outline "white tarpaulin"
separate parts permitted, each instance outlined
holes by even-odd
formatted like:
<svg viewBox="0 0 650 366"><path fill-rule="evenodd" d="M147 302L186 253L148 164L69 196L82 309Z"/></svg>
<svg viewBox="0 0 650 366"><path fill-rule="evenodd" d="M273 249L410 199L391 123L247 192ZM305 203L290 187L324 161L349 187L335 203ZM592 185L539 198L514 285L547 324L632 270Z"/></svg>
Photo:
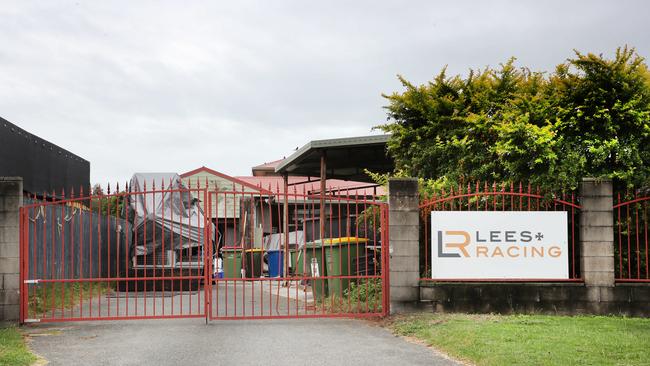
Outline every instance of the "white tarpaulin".
<svg viewBox="0 0 650 366"><path fill-rule="evenodd" d="M130 214L133 219L133 229L136 236L131 248L135 250L135 255L143 255L152 253L154 249L162 250L163 245L165 250L175 250L199 246L203 244L205 220L199 200L192 193L182 182L181 177L175 173L135 173L130 182L131 192L142 192L144 193L128 195Z"/></svg>
<svg viewBox="0 0 650 366"><path fill-rule="evenodd" d="M283 244L285 240L285 236L284 233L277 233L275 234L271 234L264 237L263 243L265 251L279 250L284 248ZM305 240L304 231L300 230L301 231L293 231L288 233L289 248L295 247L300 248L305 244Z"/></svg>

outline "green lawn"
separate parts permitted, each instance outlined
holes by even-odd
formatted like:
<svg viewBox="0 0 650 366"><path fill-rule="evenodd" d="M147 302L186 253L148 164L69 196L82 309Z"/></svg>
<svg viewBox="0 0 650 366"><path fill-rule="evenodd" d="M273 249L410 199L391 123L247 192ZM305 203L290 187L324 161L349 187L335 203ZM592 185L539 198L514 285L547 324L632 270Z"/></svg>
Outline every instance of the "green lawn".
<svg viewBox="0 0 650 366"><path fill-rule="evenodd" d="M532 315L514 315L510 316L490 315L445 314L421 314L393 318L388 325L396 334L416 338L454 357L480 365L650 365L650 319L616 317L586 316L571 317Z"/></svg>
<svg viewBox="0 0 650 366"><path fill-rule="evenodd" d="M21 333L14 327L8 327L6 328L0 328L0 365L10 365L14 366L25 365L30 365L36 361L37 357L31 353L26 346Z"/></svg>

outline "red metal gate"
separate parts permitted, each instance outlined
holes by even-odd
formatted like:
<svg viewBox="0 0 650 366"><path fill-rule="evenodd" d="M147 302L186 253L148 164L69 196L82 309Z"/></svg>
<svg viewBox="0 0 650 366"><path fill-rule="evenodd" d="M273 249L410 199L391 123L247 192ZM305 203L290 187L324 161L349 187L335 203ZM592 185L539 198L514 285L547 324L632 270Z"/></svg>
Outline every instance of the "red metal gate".
<svg viewBox="0 0 650 366"><path fill-rule="evenodd" d="M348 192L333 196L263 191L251 192L216 192L205 189L156 189L153 183L149 190L98 195L71 194L68 198L43 200L28 196L20 214L21 234L21 322L40 322L172 318L245 319L304 317L378 316L388 313L388 229L386 204L358 192ZM138 223L129 203L137 198L144 201L148 219ZM146 202L166 212L165 201L183 208L165 216L152 217ZM65 197L64 192L47 197ZM162 182L159 187L169 187Z"/></svg>
<svg viewBox="0 0 650 366"><path fill-rule="evenodd" d="M188 199L203 191L198 189L157 189L156 185L166 187L166 182L156 182L142 192L123 192L90 196L70 194L70 198L39 200L34 197L26 197L27 204L21 208L21 322L36 322L197 317L205 317L206 292L203 288L205 260L202 254L205 243L206 222L195 215L173 214L160 217L150 217L155 208L146 206L157 204L159 210L165 211L166 198L183 206L185 210L198 212L197 202ZM150 219L137 223L134 219L135 214L128 203L140 199L144 210ZM52 197L66 197L63 193L42 195Z"/></svg>
<svg viewBox="0 0 650 366"><path fill-rule="evenodd" d="M216 245L209 247L218 252L209 256L210 266L217 269L214 281L210 281L211 302L208 309L210 319L252 319L320 317L361 317L386 315L388 308L387 279L388 269L387 205L367 196L362 196L355 192L342 192L336 196L323 196L305 193L291 193L266 190L252 191L209 192L207 216L213 218L218 235L209 235L216 240Z"/></svg>

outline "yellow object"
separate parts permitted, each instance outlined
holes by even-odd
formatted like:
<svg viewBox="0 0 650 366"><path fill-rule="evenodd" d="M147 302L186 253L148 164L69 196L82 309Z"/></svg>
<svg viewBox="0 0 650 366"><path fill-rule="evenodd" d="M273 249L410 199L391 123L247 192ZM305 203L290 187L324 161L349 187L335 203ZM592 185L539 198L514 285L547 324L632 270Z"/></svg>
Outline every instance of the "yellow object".
<svg viewBox="0 0 650 366"><path fill-rule="evenodd" d="M252 253L261 252L265 251L261 248L254 248L250 249L246 249L245 252L247 253Z"/></svg>
<svg viewBox="0 0 650 366"><path fill-rule="evenodd" d="M338 238L324 239L323 244L326 245L338 244L355 243L365 243L369 241L370 240L366 238L350 237L340 237Z"/></svg>

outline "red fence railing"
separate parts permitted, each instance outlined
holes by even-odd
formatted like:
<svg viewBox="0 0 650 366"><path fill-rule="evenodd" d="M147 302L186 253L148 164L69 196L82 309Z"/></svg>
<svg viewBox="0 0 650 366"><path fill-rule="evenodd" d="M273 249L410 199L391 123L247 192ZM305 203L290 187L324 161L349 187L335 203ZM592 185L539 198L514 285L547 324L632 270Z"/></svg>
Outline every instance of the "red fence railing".
<svg viewBox="0 0 650 366"><path fill-rule="evenodd" d="M208 256L222 264L223 274L211 281L209 290L216 300L208 306L209 318L214 320L331 317L353 316L358 317L381 316L388 312L387 275L388 258L387 253L388 206L374 197L361 195L362 191L340 190L337 195L310 194L305 190L301 193L294 187L289 187L289 192L269 188L261 192L232 190L208 191L207 217L214 219L219 233L218 243L210 248L215 253Z"/></svg>
<svg viewBox="0 0 650 366"><path fill-rule="evenodd" d="M544 195L539 188L524 184L475 182L471 184L461 185L438 191L422 201L420 205L421 226L420 239L421 276L420 280L437 281L430 278L431 270L429 260L431 253L430 237L431 211L566 211L568 220L568 241L569 279L552 279L553 283L565 281L576 282L581 281L579 264L578 219L581 207L574 192L568 193ZM538 282L541 280L529 279L500 279L504 282ZM449 279L449 281L475 282L480 281L487 281L494 282L494 279L485 280Z"/></svg>
<svg viewBox="0 0 650 366"><path fill-rule="evenodd" d="M622 282L650 282L650 271L648 258L649 254L648 235L648 221L650 196L640 196L636 194L625 194L617 193L616 202L613 207L614 221L614 240L615 274L616 280Z"/></svg>
<svg viewBox="0 0 650 366"><path fill-rule="evenodd" d="M205 243L206 221L195 213L205 209L199 204L186 199L204 191L200 189L158 188L152 183L150 189L136 192L126 191L97 195L86 195L81 189L78 194L42 195L61 198L41 201L29 196L26 205L21 208L21 321L37 322L205 317L205 295L199 289L204 278L204 263L200 253ZM137 200L142 202L140 217L148 217L143 223L135 219L137 212L130 203ZM181 210L170 210L171 203L187 206ZM170 251L178 255L174 263L168 264ZM150 220L154 211L169 212ZM166 181L159 186L165 187Z"/></svg>
<svg viewBox="0 0 650 366"><path fill-rule="evenodd" d="M335 190L336 194L298 193L296 187L280 190L234 187L229 190L218 190L207 182L187 187L176 178L154 182L129 184L123 191L89 194L82 191L25 197L25 204L20 210L20 280L21 322L43 322L175 318L242 319L385 316L389 312L388 273L388 205L367 188Z"/></svg>

